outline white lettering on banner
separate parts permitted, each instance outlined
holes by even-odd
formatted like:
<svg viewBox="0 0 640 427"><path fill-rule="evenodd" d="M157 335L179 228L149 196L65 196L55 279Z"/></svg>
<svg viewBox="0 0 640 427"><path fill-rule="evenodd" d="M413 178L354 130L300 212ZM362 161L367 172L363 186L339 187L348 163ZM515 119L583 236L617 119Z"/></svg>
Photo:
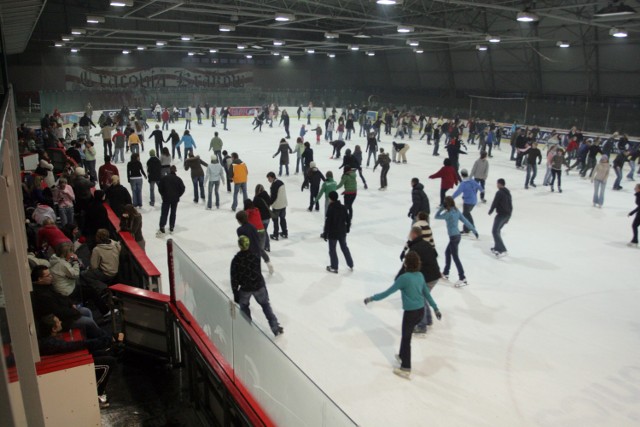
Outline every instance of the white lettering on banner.
<svg viewBox="0 0 640 427"><path fill-rule="evenodd" d="M235 69L175 68L135 68L113 67L85 67L74 66L65 68L66 90L107 89L143 89L166 88L192 88L196 89L219 88L235 88L251 86L253 82L253 72Z"/></svg>

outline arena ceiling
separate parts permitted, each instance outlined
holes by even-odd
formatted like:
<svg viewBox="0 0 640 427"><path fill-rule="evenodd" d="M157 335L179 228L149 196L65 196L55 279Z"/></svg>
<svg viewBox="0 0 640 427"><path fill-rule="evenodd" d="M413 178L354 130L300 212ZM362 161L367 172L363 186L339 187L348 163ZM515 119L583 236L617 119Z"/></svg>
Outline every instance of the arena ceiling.
<svg viewBox="0 0 640 427"><path fill-rule="evenodd" d="M640 7L637 0L620 1L558 0L519 1L501 0L396 0L396 4L383 5L374 0L132 0L48 0L31 40L34 45L50 48L57 44L62 48L96 51L114 51L158 50L195 54L264 55L347 54L352 47L371 54L382 51L448 51L479 48L486 45L544 47L557 45L561 41L571 45L591 45L609 42L615 29L628 35L627 42L636 44L640 30ZM534 22L519 22L516 18L524 13L533 14ZM613 13L603 13L604 8L612 8Z"/></svg>

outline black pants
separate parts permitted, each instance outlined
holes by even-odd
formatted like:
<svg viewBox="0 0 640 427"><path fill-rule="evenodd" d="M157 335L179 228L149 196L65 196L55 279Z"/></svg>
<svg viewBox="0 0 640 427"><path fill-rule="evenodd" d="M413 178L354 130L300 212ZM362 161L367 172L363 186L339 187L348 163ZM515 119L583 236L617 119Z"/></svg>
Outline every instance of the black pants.
<svg viewBox="0 0 640 427"><path fill-rule="evenodd" d="M638 229L640 225L640 213L639 211L636 215L632 224L633 236L632 243L638 243Z"/></svg>
<svg viewBox="0 0 640 427"><path fill-rule="evenodd" d="M558 184L558 189L561 189L561 181L562 171L560 170L552 169L551 171L552 175L550 183L551 188L553 189L556 178L557 176Z"/></svg>
<svg viewBox="0 0 640 427"><path fill-rule="evenodd" d="M440 206L443 206L444 204L444 199L446 196L446 191L447 193L448 189L441 188L440 193Z"/></svg>
<svg viewBox="0 0 640 427"><path fill-rule="evenodd" d="M275 209L273 210L277 217L273 220L274 226L274 236L278 236L281 228L282 235L288 236L288 231L286 217L286 208L281 209Z"/></svg>
<svg viewBox="0 0 640 427"><path fill-rule="evenodd" d="M175 226L176 216L178 201L172 202L167 202L163 201L161 207L161 214L159 228L162 231L164 231L167 220L167 216L169 215L169 211L171 211L169 219L169 225L170 231L174 231L173 230Z"/></svg>
<svg viewBox="0 0 640 427"><path fill-rule="evenodd" d="M357 196L357 192L352 194L344 194L344 204L348 214L350 222L352 220L353 216L353 205Z"/></svg>
<svg viewBox="0 0 640 427"><path fill-rule="evenodd" d="M463 216L473 225L475 225L474 222L471 212L475 206L476 205L468 204L463 204ZM463 229L466 233L470 231L466 225L465 226L464 224Z"/></svg>
<svg viewBox="0 0 640 427"><path fill-rule="evenodd" d="M179 146L178 147L176 143L172 143L172 160L173 158L174 160L176 151L177 151L179 159L181 159L181 150Z"/></svg>
<svg viewBox="0 0 640 427"><path fill-rule="evenodd" d="M387 166L383 166L381 171L380 180L381 184L381 188L386 188L388 184L387 179L387 175L389 171L390 167L388 164Z"/></svg>
<svg viewBox="0 0 640 427"><path fill-rule="evenodd" d="M155 141L155 146L156 154L159 158L160 157L162 150L163 146L162 145L162 141L158 142L159 141Z"/></svg>
<svg viewBox="0 0 640 427"><path fill-rule="evenodd" d="M401 368L411 370L411 341L414 329L423 318L425 308L423 307L418 310L404 311L402 325L402 335L399 353L399 356L401 360Z"/></svg>
<svg viewBox="0 0 640 427"><path fill-rule="evenodd" d="M116 365L117 362L115 358L111 356L94 356L95 376L96 376L97 390L99 396L105 394L106 388L111 374Z"/></svg>
<svg viewBox="0 0 640 427"><path fill-rule="evenodd" d="M319 188L310 187L310 201L309 210L312 210L315 204L315 209L319 211L319 204L316 200L317 197L319 192Z"/></svg>
<svg viewBox="0 0 640 427"><path fill-rule="evenodd" d="M112 156L112 141L107 139L103 139L104 156L106 157L107 155Z"/></svg>
<svg viewBox="0 0 640 427"><path fill-rule="evenodd" d="M481 196L481 200L485 201L485 181L486 180L482 179L475 178L475 181L479 183L482 188L482 190L480 194Z"/></svg>

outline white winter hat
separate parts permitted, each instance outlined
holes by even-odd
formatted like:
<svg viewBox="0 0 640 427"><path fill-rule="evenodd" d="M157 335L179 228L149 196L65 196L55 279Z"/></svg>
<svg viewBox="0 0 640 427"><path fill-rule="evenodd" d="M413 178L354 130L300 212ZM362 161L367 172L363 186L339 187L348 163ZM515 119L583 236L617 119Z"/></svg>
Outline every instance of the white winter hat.
<svg viewBox="0 0 640 427"><path fill-rule="evenodd" d="M78 176L85 176L86 174L85 169L81 167L76 167L75 170L75 174Z"/></svg>
<svg viewBox="0 0 640 427"><path fill-rule="evenodd" d="M309 166L311 167L309 168L316 168L316 163L314 162L310 162Z"/></svg>

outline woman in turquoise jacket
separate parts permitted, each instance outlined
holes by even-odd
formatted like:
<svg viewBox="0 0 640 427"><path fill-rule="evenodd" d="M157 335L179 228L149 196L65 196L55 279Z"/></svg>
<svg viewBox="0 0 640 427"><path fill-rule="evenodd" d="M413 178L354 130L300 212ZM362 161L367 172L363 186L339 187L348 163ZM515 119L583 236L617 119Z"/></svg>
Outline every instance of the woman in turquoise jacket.
<svg viewBox="0 0 640 427"><path fill-rule="evenodd" d="M393 370L396 375L406 379L410 379L411 367L411 340L414 328L422 319L424 315L425 305L425 298L433 309L438 320L442 317L436 303L432 298L421 271L421 263L420 258L417 253L412 251L407 253L404 260L405 273L399 276L391 287L383 292L372 296L365 299L363 303L368 304L373 301L379 301L400 290L401 292L403 309L402 336L399 354L395 356L402 366Z"/></svg>
<svg viewBox="0 0 640 427"><path fill-rule="evenodd" d="M183 135L182 137L176 146L177 147L184 143L185 160L189 157L187 153L193 153L193 149L196 148L196 144L193 138L190 134L189 130L185 130Z"/></svg>
<svg viewBox="0 0 640 427"><path fill-rule="evenodd" d="M447 196L435 216L436 219L442 219L446 221L447 229L450 240L445 253L445 267L443 273L443 277L448 280L452 256L455 263L459 276L459 280L455 284L456 287L467 286L467 282L462 264L459 258L458 249L461 239L461 234L458 227L459 220L478 238L478 233L475 228L462 214L456 207L454 200L451 196Z"/></svg>

